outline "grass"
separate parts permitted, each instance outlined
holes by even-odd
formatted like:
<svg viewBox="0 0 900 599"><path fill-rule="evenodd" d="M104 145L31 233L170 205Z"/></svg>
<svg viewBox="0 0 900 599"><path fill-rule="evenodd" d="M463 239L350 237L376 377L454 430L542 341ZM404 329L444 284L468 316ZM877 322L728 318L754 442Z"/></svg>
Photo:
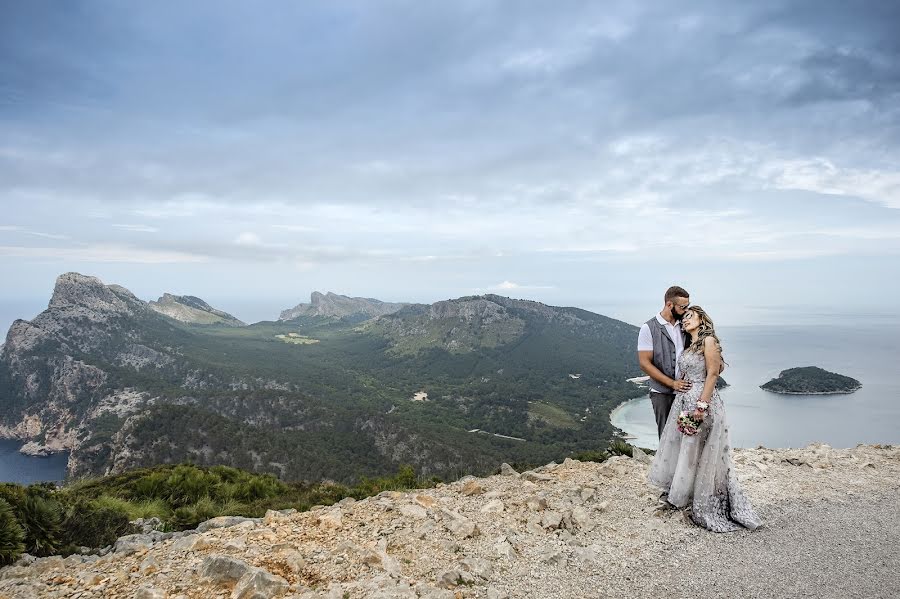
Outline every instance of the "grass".
<svg viewBox="0 0 900 599"><path fill-rule="evenodd" d="M274 336L286 343L300 345L309 345L319 343L319 340L300 335L296 333L290 333L286 334L279 334Z"/></svg>
<svg viewBox="0 0 900 599"><path fill-rule="evenodd" d="M560 428L577 428L578 424L566 411L559 407L552 404L534 401L529 403L528 412L528 416L530 420L538 419L553 427Z"/></svg>

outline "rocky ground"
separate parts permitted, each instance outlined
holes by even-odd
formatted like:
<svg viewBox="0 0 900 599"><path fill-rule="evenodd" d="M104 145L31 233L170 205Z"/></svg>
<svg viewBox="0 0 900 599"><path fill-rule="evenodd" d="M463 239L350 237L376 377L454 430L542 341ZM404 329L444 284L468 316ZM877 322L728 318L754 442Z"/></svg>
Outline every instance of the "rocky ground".
<svg viewBox="0 0 900 599"><path fill-rule="evenodd" d="M795 450L748 449L735 451L735 463L746 491L765 523L761 530L717 535L695 527L678 511L657 510L657 492L645 483L649 459L616 457L602 464L570 461L519 474L507 468L503 474L479 479L469 477L437 488L404 493L394 492L302 513L269 513L264 519L218 518L189 533L137 535L122 538L108 555L26 560L0 571L0 597L134 598L291 597L308 599L385 598L654 597L898 597L900 589L900 447L868 446L837 450L822 444Z"/></svg>

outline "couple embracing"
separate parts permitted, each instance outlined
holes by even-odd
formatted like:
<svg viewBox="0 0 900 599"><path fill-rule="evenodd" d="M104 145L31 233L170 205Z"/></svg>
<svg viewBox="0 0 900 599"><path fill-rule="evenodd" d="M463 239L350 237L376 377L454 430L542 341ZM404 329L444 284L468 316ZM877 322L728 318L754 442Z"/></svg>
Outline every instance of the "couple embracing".
<svg viewBox="0 0 900 599"><path fill-rule="evenodd" d="M710 317L701 307L691 305L688 292L677 285L666 290L663 310L641 327L638 343L638 357L641 368L650 378L650 396L656 419L660 443L650 469L649 482L663 491L662 499L666 507L686 509L694 523L715 532L727 532L745 528L754 530L762 524L739 485L732 463L728 427L723 403L716 389L716 382L724 367L721 346Z"/></svg>

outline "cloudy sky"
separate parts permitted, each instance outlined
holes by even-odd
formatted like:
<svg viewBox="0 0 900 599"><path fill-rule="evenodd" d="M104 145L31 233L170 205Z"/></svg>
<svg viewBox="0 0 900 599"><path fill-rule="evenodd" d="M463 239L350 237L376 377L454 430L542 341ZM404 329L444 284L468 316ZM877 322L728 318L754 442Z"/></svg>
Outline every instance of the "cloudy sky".
<svg viewBox="0 0 900 599"><path fill-rule="evenodd" d="M900 3L871 1L643 2L348 1L296 2L9 2L0 2L0 327L45 308L56 275L74 270L124 285L146 300L168 292L197 295L249 321L271 318L316 290L422 302L488 292L582 307L639 323L657 309L666 286L679 282L725 324L791 321L817 315L891 315L900 289Z"/></svg>

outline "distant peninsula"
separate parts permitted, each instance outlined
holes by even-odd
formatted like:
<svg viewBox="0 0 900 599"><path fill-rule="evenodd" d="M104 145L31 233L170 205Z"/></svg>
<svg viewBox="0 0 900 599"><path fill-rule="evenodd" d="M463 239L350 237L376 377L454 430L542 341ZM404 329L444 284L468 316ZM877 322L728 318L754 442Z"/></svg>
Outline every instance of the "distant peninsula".
<svg viewBox="0 0 900 599"><path fill-rule="evenodd" d="M764 390L776 393L806 395L829 394L845 394L854 392L863 386L858 380L813 366L792 368L782 371L779 376L760 386Z"/></svg>

